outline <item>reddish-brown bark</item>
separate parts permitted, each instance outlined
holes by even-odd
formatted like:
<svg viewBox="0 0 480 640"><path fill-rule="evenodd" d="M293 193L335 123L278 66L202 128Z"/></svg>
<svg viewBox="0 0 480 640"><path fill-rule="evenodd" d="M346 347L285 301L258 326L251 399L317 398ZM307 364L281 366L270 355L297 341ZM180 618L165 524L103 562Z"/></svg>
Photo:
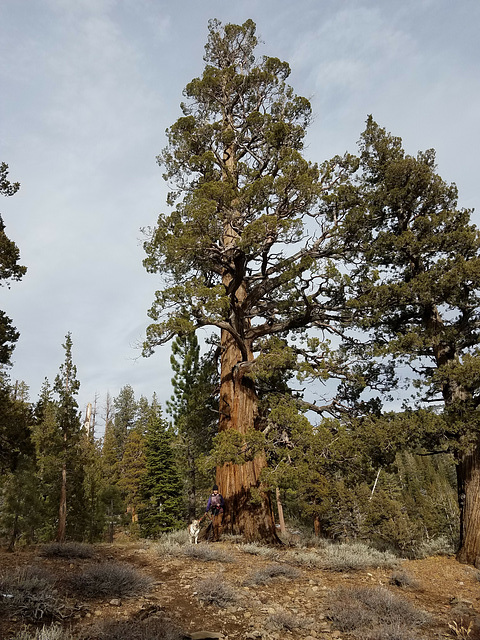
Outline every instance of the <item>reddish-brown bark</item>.
<svg viewBox="0 0 480 640"><path fill-rule="evenodd" d="M216 481L225 500L225 509L223 527L226 532L243 535L247 540L262 540L278 543L270 495L263 485L260 476L267 463L265 455L261 452L251 460L241 464L227 463L217 468ZM222 338L220 404L220 431L231 429L243 434L256 427L257 409L257 398L254 385L251 379L245 376L241 364L244 360L236 342L229 332L223 331ZM253 361L253 353L248 353L248 359Z"/></svg>

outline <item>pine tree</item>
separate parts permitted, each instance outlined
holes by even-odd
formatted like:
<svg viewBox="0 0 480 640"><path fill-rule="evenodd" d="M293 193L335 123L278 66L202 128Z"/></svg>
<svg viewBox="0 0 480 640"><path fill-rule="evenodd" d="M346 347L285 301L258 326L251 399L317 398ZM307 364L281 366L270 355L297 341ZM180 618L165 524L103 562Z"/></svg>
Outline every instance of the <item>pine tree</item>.
<svg viewBox="0 0 480 640"><path fill-rule="evenodd" d="M138 406L135 397L134 389L129 385L125 385L120 391L118 396L113 401L114 408L113 429L113 433L115 437L115 442L116 456L118 461L122 460L129 431L134 427L136 421Z"/></svg>
<svg viewBox="0 0 480 640"><path fill-rule="evenodd" d="M178 336L172 344L172 354L170 360L175 375L171 381L174 393L167 405L167 412L172 416L175 435L176 450L180 469L183 473L184 483L188 497L188 513L190 521L197 517L197 496L199 489L206 490L211 481L209 475L204 473L200 460L212 448L212 439L216 431L218 401L216 392L217 382L216 367L212 353L207 353L203 359L200 358L200 350L195 333L184 336Z"/></svg>
<svg viewBox="0 0 480 640"><path fill-rule="evenodd" d="M65 351L65 359L55 380L54 390L58 397L56 419L62 442L60 456L61 476L58 527L56 537L57 541L64 542L67 531L67 512L70 511L71 517L69 524L69 529L74 537L82 537L85 521L85 504L83 490L83 476L82 461L80 455L81 422L76 399L80 384L76 378L76 367L73 363L71 334L67 333L63 347Z"/></svg>
<svg viewBox="0 0 480 640"><path fill-rule="evenodd" d="M142 535L149 537L155 537L164 532L173 530L181 525L182 504L181 483L176 465L175 457L172 445L174 435L172 430L162 416L161 409L154 396L152 403L145 444L146 473L142 483L143 505L139 513L139 522Z"/></svg>
<svg viewBox="0 0 480 640"><path fill-rule="evenodd" d="M138 513L142 506L142 493L141 489L146 472L146 458L145 451L146 445L145 430L148 429L148 422L145 426L141 418L136 425L129 431L126 442L124 452L120 466L120 475L117 485L122 492L125 500L126 510L130 515L132 525L136 525L138 521ZM144 405L145 398L141 398L140 404Z"/></svg>

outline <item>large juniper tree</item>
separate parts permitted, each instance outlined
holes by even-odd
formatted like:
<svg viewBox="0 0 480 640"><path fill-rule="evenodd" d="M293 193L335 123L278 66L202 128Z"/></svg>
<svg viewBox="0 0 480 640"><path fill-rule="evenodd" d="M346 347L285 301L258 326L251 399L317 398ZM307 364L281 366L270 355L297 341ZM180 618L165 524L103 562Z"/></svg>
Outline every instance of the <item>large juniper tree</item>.
<svg viewBox="0 0 480 640"><path fill-rule="evenodd" d="M248 448L248 439L260 425L253 371L260 346L272 335L288 336L313 326L329 332L340 317L342 305L336 286L341 276L328 261L342 254L342 247L335 241L335 231L343 206L334 211L330 223L319 206L320 195L341 182L343 173L349 171L349 158L338 158L320 168L303 157L303 139L312 114L308 99L296 96L286 82L290 72L289 64L272 57L255 58L257 42L255 25L250 19L242 25L222 25L216 20L210 22L203 76L190 81L184 92L183 115L167 130L168 145L158 159L172 188L168 198L172 213L162 214L145 245L147 256L144 263L148 271L162 274L165 287L158 292L149 314L153 321L148 330L145 354L174 337L208 326L219 330L221 341L219 431L235 433L245 440L244 460L217 465L217 483L226 499L225 528L250 538L276 539L269 494L260 477L268 462L261 447Z"/></svg>
<svg viewBox="0 0 480 640"><path fill-rule="evenodd" d="M379 353L411 365L417 378L427 385L425 399L444 406L445 414L436 421L440 426L435 433L432 417L423 426L429 442L424 444L437 452L452 451L456 457L461 526L459 560L474 564L480 557L480 426L478 411L480 403L480 363L478 350L480 318L480 233L470 220L471 211L457 207L457 186L446 183L436 172L434 150L429 150L412 157L404 152L401 139L388 133L369 118L360 142L361 177L359 183L364 200L360 223L352 213L352 229L362 225L364 242L360 245L361 266L354 275L359 284L357 304L360 324L374 333Z"/></svg>

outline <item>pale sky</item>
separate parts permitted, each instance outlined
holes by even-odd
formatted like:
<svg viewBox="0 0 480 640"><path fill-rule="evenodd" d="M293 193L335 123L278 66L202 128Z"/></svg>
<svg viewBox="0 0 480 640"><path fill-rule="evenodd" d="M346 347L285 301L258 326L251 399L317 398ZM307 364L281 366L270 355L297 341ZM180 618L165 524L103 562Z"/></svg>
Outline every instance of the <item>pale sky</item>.
<svg viewBox="0 0 480 640"><path fill-rule="evenodd" d="M477 155L480 139L480 38L480 1L472 0L250 0L235 2L216 0L0 0L0 160L9 164L11 180L22 183L16 196L0 200L7 235L18 244L27 273L22 281L0 289L0 305L21 333L13 358L12 378L26 381L34 402L45 376L52 382L65 355L61 345L68 330L72 333L74 358L81 386L78 398L81 410L98 395L100 411L108 390L113 397L126 384L150 398L155 391L163 403L171 394L170 344L158 349L153 357L142 359L139 348L148 323L147 312L160 279L144 271L141 227L155 224L159 212L166 211L166 187L155 159L165 145L165 130L179 117L183 86L202 73L208 19L237 23L253 18L263 43L259 52L285 59L293 67L290 82L297 93L311 99L315 117L307 135L307 157L319 162L348 150L354 152L368 113L390 132L403 138L408 153L433 147L437 150L438 171L446 181L458 183L461 206L475 207L479 200Z"/></svg>

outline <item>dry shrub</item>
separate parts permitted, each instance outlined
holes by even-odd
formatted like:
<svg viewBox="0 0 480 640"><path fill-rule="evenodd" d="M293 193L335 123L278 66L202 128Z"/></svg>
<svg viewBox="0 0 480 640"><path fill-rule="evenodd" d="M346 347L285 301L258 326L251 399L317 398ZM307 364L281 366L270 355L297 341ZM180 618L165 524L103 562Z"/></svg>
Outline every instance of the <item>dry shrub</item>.
<svg viewBox="0 0 480 640"><path fill-rule="evenodd" d="M142 621L134 620L114 620L100 622L93 625L82 633L79 640L181 640L185 637L182 632L169 621L161 617L155 616Z"/></svg>
<svg viewBox="0 0 480 640"><path fill-rule="evenodd" d="M424 541L415 548L412 555L416 558L421 559L431 556L446 555L454 555L455 551L454 544L445 537L440 536L440 537Z"/></svg>
<svg viewBox="0 0 480 640"><path fill-rule="evenodd" d="M364 640L398 640L415 640L414 628L429 622L429 616L416 608L407 601L401 598L382 587L341 587L331 594L328 608L329 616L335 626L339 631L352 633L354 637Z"/></svg>
<svg viewBox="0 0 480 640"><path fill-rule="evenodd" d="M224 551L219 549L215 549L210 546L202 544L196 545L188 545L182 549L183 555L198 560L208 562L214 561L227 563L234 562L233 557Z"/></svg>
<svg viewBox="0 0 480 640"><path fill-rule="evenodd" d="M295 550L287 553L287 557L288 561L297 566L309 568L323 568L324 564L322 557L313 551L307 551Z"/></svg>
<svg viewBox="0 0 480 640"><path fill-rule="evenodd" d="M164 533L159 537L158 542L161 544L173 544L184 545L189 544L189 537L188 528L184 528L170 532Z"/></svg>
<svg viewBox="0 0 480 640"><path fill-rule="evenodd" d="M392 585L400 587L409 587L416 588L418 587L418 583L415 578L411 576L408 572L401 570L393 572L388 582Z"/></svg>
<svg viewBox="0 0 480 640"><path fill-rule="evenodd" d="M182 545L174 541L170 541L168 539L155 545L154 549L157 554L161 556L178 557L183 555L184 550Z"/></svg>
<svg viewBox="0 0 480 640"><path fill-rule="evenodd" d="M139 595L149 590L153 582L151 578L139 572L131 566L113 563L105 563L86 568L85 570L78 574L70 577L68 581L69 586L77 593L86 597L94 598L97 597L125 597Z"/></svg>
<svg viewBox="0 0 480 640"><path fill-rule="evenodd" d="M267 623L267 627L270 629L280 631L284 630L288 631L292 631L299 628L303 628L305 625L303 620L296 616L285 611L277 611L269 616Z"/></svg>
<svg viewBox="0 0 480 640"><path fill-rule="evenodd" d="M66 542L62 543L56 542L43 545L40 551L40 555L52 558L56 557L63 558L72 559L76 558L85 559L93 557L95 552L93 546L77 542Z"/></svg>
<svg viewBox="0 0 480 640"><path fill-rule="evenodd" d="M253 555L257 555L269 559L274 560L278 560L280 554L279 554L277 550L269 547L260 545L255 543L247 543L243 544L239 547L241 551Z"/></svg>
<svg viewBox="0 0 480 640"><path fill-rule="evenodd" d="M322 559L321 568L334 571L343 571L360 570L375 567L394 568L398 563L398 559L391 553L387 551L379 551L368 546L362 543L344 543L340 544L333 544L325 547L319 554Z"/></svg>
<svg viewBox="0 0 480 640"><path fill-rule="evenodd" d="M289 565L275 563L258 570L251 575L245 582L246 585L262 585L266 584L275 578L296 579L300 577L301 573L298 569Z"/></svg>
<svg viewBox="0 0 480 640"><path fill-rule="evenodd" d="M209 604L214 604L222 608L234 603L238 600L238 596L234 588L223 580L222 576L218 575L211 576L203 580L196 585L196 595L200 600Z"/></svg>
<svg viewBox="0 0 480 640"><path fill-rule="evenodd" d="M11 574L0 576L0 614L19 617L31 621L36 621L44 619L60 619L65 617L65 606L60 600L54 587L54 583L47 572L39 568L29 567L15 571Z"/></svg>
<svg viewBox="0 0 480 640"><path fill-rule="evenodd" d="M57 625L53 625L49 626L45 626L32 632L24 629L11 640L74 640L74 639L70 632Z"/></svg>

